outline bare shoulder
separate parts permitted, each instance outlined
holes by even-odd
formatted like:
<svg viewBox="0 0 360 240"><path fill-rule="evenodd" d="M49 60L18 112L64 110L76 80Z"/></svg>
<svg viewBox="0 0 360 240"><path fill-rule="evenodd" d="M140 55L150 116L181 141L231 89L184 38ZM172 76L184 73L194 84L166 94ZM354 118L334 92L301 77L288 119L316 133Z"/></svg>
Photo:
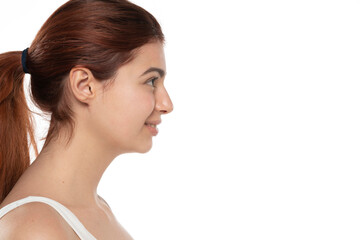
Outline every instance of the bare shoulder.
<svg viewBox="0 0 360 240"><path fill-rule="evenodd" d="M76 234L68 224L57 211L47 204L36 202L31 202L18 207L6 214L0 221L0 240L11 239L20 239L18 240L26 239L43 240L48 239L53 240L64 239L66 240L79 239Z"/></svg>

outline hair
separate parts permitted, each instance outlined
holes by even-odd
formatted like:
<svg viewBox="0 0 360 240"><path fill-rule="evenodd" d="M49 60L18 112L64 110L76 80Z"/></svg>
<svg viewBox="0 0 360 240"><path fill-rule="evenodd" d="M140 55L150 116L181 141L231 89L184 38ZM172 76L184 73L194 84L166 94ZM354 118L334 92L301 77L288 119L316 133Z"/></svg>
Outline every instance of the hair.
<svg viewBox="0 0 360 240"><path fill-rule="evenodd" d="M134 59L138 48L147 43L158 41L164 44L165 40L160 26L154 16L142 8L126 0L70 0L55 11L40 29L28 50L25 64L31 76L29 86L31 90L29 95L33 104L46 114L51 115L49 130L45 138L44 149L53 138L59 137L60 129L67 129L67 145L71 140L75 126L74 114L71 104L71 95L68 78L71 69L76 66L80 66L88 68L97 80L105 83L105 88L111 85L118 68ZM28 107L24 92L24 73L21 60L22 54L21 50L0 54L0 203L4 200L21 176L30 165L29 151L32 144L37 158L38 151L34 135L34 120L31 111Z"/></svg>

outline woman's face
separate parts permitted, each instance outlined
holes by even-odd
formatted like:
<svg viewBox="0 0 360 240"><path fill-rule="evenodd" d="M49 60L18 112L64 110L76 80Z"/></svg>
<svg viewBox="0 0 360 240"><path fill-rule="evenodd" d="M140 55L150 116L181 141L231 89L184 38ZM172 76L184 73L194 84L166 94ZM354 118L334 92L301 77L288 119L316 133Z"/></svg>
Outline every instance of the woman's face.
<svg viewBox="0 0 360 240"><path fill-rule="evenodd" d="M166 65L163 47L161 43L149 43L141 47L136 58L129 63L119 68L114 83L105 92L97 103L96 126L98 132L102 138L107 140L107 144L112 144L111 147L122 153L129 152L136 152L143 153L148 152L151 148L154 129L148 127L145 123L161 121L161 114L170 113L173 109L173 105L164 85L164 78L166 77L157 71L147 70L152 68L161 69L166 75ZM154 77L158 80L153 81Z"/></svg>

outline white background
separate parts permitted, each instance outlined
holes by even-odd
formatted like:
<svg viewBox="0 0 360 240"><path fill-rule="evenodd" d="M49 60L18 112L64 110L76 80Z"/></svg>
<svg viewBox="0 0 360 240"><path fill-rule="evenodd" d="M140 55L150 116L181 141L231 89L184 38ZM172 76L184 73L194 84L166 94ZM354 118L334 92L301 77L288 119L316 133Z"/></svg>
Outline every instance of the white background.
<svg viewBox="0 0 360 240"><path fill-rule="evenodd" d="M127 154L117 157L104 174L99 186L99 194L105 198L120 222L136 240L184 240L317 239L360 239L360 126L360 2L344 0L267 1L263 0L241 1L205 1L133 0L139 5L151 12L161 24L166 37L167 76L165 83L174 105L174 112L163 117L159 135L155 137L152 150L146 154ZM8 1L0 3L0 52L26 49L41 26L51 13L65 1ZM38 118L37 135L44 137L48 123ZM38 142L40 150L44 142Z"/></svg>

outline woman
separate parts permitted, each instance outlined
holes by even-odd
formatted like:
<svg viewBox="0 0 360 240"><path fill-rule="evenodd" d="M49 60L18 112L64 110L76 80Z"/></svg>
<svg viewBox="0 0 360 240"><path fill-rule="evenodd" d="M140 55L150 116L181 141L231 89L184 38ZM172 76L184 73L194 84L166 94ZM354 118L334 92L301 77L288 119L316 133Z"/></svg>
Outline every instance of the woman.
<svg viewBox="0 0 360 240"><path fill-rule="evenodd" d="M164 38L160 25L152 15L145 10L125 0L70 0L54 12L42 27L29 48L23 51L5 53L0 55L0 232L0 239L132 239L125 229L118 223L109 206L97 193L97 187L102 175L114 158L121 154L133 152L145 153L152 148L152 137L158 134L157 126L161 121L161 115L169 113L174 109L164 85L166 69L163 47ZM51 114L50 126L42 151L38 154L32 125L33 121L31 113L27 106L23 88L24 73L29 73L31 77L31 97L35 105L45 112ZM35 149L36 158L30 166L28 138Z"/></svg>

